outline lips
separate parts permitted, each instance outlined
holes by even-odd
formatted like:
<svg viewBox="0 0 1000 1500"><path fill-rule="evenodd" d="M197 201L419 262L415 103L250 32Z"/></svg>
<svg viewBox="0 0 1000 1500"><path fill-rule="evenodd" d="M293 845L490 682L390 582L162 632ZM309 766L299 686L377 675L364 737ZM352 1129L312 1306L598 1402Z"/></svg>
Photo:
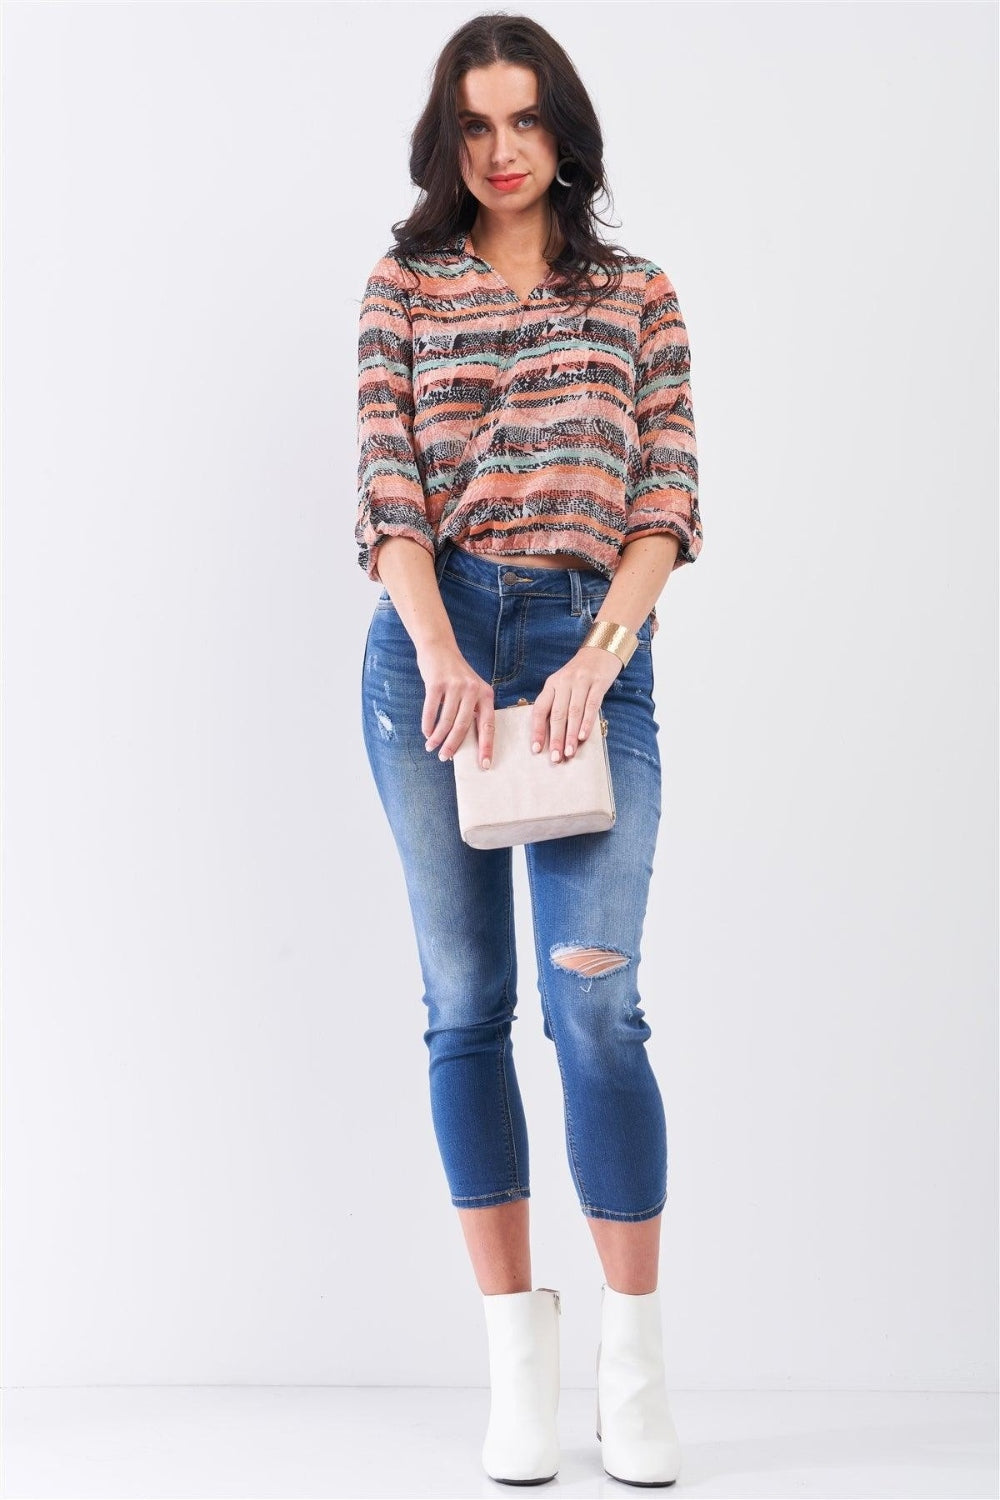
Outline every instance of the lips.
<svg viewBox="0 0 1000 1500"><path fill-rule="evenodd" d="M509 174L507 175L498 175L489 177L487 180L494 184L501 185L512 183L523 179L528 174Z"/></svg>

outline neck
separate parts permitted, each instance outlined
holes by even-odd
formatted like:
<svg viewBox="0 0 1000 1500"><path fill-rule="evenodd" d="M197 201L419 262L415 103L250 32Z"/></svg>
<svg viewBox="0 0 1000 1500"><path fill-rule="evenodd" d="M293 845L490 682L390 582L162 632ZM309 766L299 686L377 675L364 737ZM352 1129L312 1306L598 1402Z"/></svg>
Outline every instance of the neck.
<svg viewBox="0 0 1000 1500"><path fill-rule="evenodd" d="M559 233L554 219L547 213L543 219L537 215L490 215L480 211L470 231L476 253L486 260L500 260L512 264L534 265L547 258L545 252L550 235L555 234L556 244L550 255L554 258L562 247L563 237Z"/></svg>

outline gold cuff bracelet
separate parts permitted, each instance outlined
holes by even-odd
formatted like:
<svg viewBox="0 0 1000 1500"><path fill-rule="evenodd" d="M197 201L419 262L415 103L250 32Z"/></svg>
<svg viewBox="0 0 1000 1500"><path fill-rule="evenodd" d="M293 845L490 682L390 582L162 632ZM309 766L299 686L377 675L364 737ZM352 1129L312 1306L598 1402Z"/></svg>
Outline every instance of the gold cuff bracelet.
<svg viewBox="0 0 1000 1500"><path fill-rule="evenodd" d="M626 666L638 644L638 635L627 627L608 620L600 620L594 622L582 644L605 649L618 656Z"/></svg>

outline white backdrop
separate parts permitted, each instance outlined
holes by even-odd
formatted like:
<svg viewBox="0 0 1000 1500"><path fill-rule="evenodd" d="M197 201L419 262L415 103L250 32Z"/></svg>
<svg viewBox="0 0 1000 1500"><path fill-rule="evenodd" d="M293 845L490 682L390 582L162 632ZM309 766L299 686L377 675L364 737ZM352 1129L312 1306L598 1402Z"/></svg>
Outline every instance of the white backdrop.
<svg viewBox="0 0 1000 1500"><path fill-rule="evenodd" d="M356 322L366 275L413 201L406 147L440 46L473 6L27 3L4 5L3 1038L4 1383L487 1383L482 1311L429 1121L422 987L401 872L360 741L360 661L376 591L358 568L354 543ZM669 1125L669 1181L661 1271L671 1388L994 1389L996 1380L995 635L995 8L985 5L571 5L530 7L570 51L601 112L614 197L607 234L669 270L689 329L705 535L703 556L668 583L654 653L665 801L640 984ZM522 852L516 857L521 998L514 1046L530 1128L534 1283L561 1288L564 1385L592 1384L601 1274L566 1163L557 1066L541 1027Z"/></svg>

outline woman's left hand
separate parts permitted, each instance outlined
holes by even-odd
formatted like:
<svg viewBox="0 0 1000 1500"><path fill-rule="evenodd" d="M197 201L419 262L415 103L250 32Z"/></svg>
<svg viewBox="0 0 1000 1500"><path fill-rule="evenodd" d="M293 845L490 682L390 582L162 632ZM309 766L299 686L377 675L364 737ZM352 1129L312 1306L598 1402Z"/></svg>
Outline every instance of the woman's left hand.
<svg viewBox="0 0 1000 1500"><path fill-rule="evenodd" d="M622 659L601 647L584 646L566 664L548 677L534 702L531 723L532 750L539 753L548 748L552 761L572 756L579 741L585 739L595 725L604 695L623 667Z"/></svg>

